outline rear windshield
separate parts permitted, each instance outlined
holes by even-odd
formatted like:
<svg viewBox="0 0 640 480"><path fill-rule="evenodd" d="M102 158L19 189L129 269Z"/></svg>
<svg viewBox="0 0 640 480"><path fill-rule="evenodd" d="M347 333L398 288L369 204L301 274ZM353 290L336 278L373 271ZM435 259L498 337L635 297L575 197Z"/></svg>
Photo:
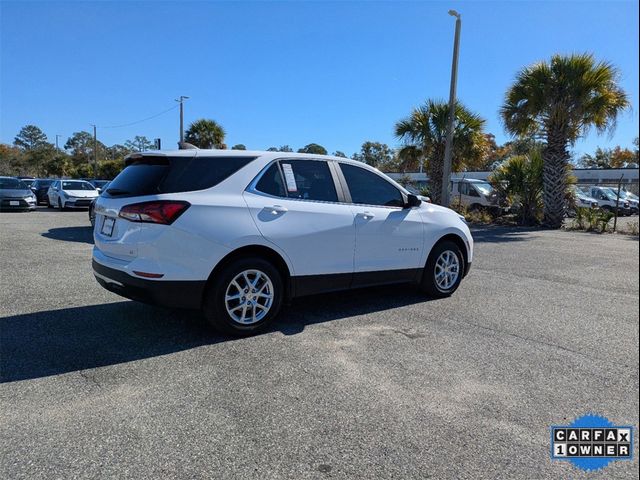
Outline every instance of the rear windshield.
<svg viewBox="0 0 640 480"><path fill-rule="evenodd" d="M143 157L132 162L111 182L106 191L106 196L117 197L139 196L166 193L173 193L202 190L210 188L218 184L242 168L255 159L255 157L199 157Z"/></svg>
<svg viewBox="0 0 640 480"><path fill-rule="evenodd" d="M27 185L19 179L15 178L0 178L0 189L24 190L28 189Z"/></svg>

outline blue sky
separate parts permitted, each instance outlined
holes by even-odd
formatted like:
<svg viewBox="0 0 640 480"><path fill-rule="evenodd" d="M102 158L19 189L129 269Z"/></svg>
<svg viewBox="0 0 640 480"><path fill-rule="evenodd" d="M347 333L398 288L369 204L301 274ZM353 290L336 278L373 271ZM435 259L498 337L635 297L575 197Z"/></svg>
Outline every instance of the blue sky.
<svg viewBox="0 0 640 480"><path fill-rule="evenodd" d="M31 122L41 127L53 142L57 133L65 140L73 131L130 123L170 108L179 94L191 96L185 105L186 123L202 117L213 118L225 127L228 145L243 143L256 150L289 143L294 149L312 142L352 155L366 139L396 145L392 125L426 98L448 98L454 21L446 11L455 7L463 16L458 92L458 99L487 119L487 131L494 133L499 143L507 139L497 113L506 89L519 68L557 53L590 52L617 65L621 72L621 83L630 96L634 108L623 115L613 136L592 134L575 146L575 153L589 152L599 146L629 145L638 133L638 2L480 2L98 2L0 2L0 142L11 143L20 127ZM162 138L164 149L177 145L179 111L175 110L151 120L124 128L98 128L99 139L109 145L140 135Z"/></svg>

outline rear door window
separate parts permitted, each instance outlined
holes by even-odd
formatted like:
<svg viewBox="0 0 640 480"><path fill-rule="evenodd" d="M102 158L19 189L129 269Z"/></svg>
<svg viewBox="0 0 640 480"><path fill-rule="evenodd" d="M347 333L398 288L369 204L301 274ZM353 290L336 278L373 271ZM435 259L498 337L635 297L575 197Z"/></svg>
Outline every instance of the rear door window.
<svg viewBox="0 0 640 480"><path fill-rule="evenodd" d="M220 183L255 159L255 157L240 157L236 156L214 157L199 156L191 157L164 157L145 156L134 160L113 180L106 190L106 196L117 197L138 196L204 190L212 187Z"/></svg>
<svg viewBox="0 0 640 480"><path fill-rule="evenodd" d="M329 167L326 161L306 160L283 160L280 162L284 179L287 197L297 199L333 202L337 202L338 199L332 175Z"/></svg>

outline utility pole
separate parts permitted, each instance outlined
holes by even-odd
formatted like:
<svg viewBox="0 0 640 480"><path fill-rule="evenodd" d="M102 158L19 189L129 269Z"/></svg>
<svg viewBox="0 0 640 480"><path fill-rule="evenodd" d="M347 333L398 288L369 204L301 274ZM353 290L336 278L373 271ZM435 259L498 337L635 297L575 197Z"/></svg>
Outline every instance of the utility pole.
<svg viewBox="0 0 640 480"><path fill-rule="evenodd" d="M461 24L461 17L459 13L454 10L449 10L449 15L456 17L454 44L451 78L449 104L449 111L445 149L445 155L443 169L441 201L442 206L448 207L450 203L449 192L449 185L452 166L453 129L454 125L456 96L457 76L459 49L459 44Z"/></svg>
<svg viewBox="0 0 640 480"><path fill-rule="evenodd" d="M56 150L58 153L60 152L58 144L58 139L63 135L56 134L55 137L55 142Z"/></svg>
<svg viewBox="0 0 640 480"><path fill-rule="evenodd" d="M97 156L97 128L95 124L93 126L93 139L94 147L93 151L94 161L94 178L97 178L98 167Z"/></svg>
<svg viewBox="0 0 640 480"><path fill-rule="evenodd" d="M179 102L180 108L179 107L180 115L180 134L179 138L180 138L179 144L181 145L184 141L184 117L183 112L184 114L183 106L184 100L188 99L191 97L181 95L178 99L174 101Z"/></svg>

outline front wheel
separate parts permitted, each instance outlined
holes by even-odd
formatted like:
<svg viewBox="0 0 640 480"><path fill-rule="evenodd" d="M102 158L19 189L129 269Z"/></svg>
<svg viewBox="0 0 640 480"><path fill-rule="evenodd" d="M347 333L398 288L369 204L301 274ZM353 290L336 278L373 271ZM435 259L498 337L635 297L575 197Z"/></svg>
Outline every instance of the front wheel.
<svg viewBox="0 0 640 480"><path fill-rule="evenodd" d="M264 331L277 315L281 306L283 295L283 281L279 272L269 261L256 257L234 260L220 272L206 290L203 308L205 316L209 323L221 332L237 336L248 336Z"/></svg>
<svg viewBox="0 0 640 480"><path fill-rule="evenodd" d="M436 298L441 298L448 297L456 291L461 282L465 266L464 257L461 250L454 242L448 241L444 241L437 244L431 252L427 261L424 271L421 286L424 291L429 295Z"/></svg>

